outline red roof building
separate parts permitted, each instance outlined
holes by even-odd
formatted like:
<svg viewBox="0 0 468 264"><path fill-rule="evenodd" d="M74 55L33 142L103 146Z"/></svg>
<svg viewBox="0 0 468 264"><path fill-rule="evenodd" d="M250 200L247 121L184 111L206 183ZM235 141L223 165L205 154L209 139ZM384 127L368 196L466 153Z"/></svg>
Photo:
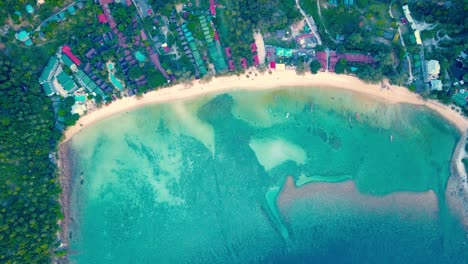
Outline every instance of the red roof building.
<svg viewBox="0 0 468 264"><path fill-rule="evenodd" d="M251 45L251 49L252 53L257 52L257 47L255 43L252 43Z"/></svg>
<svg viewBox="0 0 468 264"><path fill-rule="evenodd" d="M326 52L322 51L318 51L317 53L316 51L316 57L319 62L320 62L322 69L323 70L327 69L327 56Z"/></svg>
<svg viewBox="0 0 468 264"><path fill-rule="evenodd" d="M126 4L127 6L131 6L132 5L132 1L130 0L126 0Z"/></svg>
<svg viewBox="0 0 468 264"><path fill-rule="evenodd" d="M167 53L171 51L170 47L166 46L164 47L163 48L166 53Z"/></svg>
<svg viewBox="0 0 468 264"><path fill-rule="evenodd" d="M214 39L217 41L219 41L219 35L217 31L215 29L214 32Z"/></svg>
<svg viewBox="0 0 468 264"><path fill-rule="evenodd" d="M247 66L247 62L246 58L241 58L241 64L242 68L246 69L248 65Z"/></svg>
<svg viewBox="0 0 468 264"><path fill-rule="evenodd" d="M210 0L210 12L212 16L216 16L216 10L214 0Z"/></svg>
<svg viewBox="0 0 468 264"><path fill-rule="evenodd" d="M224 49L226 50L225 51L227 58L231 58L231 51L230 47L228 47Z"/></svg>
<svg viewBox="0 0 468 264"><path fill-rule="evenodd" d="M103 24L108 22L106 16L102 13L98 15L98 20L100 23L104 23Z"/></svg>
<svg viewBox="0 0 468 264"><path fill-rule="evenodd" d="M260 63L259 64L259 59L257 55L254 55L253 58L253 64L254 66L258 66Z"/></svg>
<svg viewBox="0 0 468 264"><path fill-rule="evenodd" d="M78 66L82 63L81 62L72 52L69 46L68 45L64 45L62 48L62 52L68 56L73 62L75 64Z"/></svg>
<svg viewBox="0 0 468 264"><path fill-rule="evenodd" d="M235 70L235 68L233 60L229 60L228 62L229 66L229 70L232 70L230 71Z"/></svg>
<svg viewBox="0 0 468 264"><path fill-rule="evenodd" d="M338 53L334 51L330 51L329 54L329 62L328 69L331 73L335 71L335 67L339 59L344 59L348 62L360 63L371 64L375 63L374 59L371 56L363 54L343 53ZM322 68L324 68L322 62L319 58L319 52L317 52L316 55L322 65ZM325 66L326 64L326 53L325 55ZM324 53L326 52L321 52Z"/></svg>
<svg viewBox="0 0 468 264"><path fill-rule="evenodd" d="M276 69L276 62L275 61L271 61L270 64L270 68L272 69Z"/></svg>

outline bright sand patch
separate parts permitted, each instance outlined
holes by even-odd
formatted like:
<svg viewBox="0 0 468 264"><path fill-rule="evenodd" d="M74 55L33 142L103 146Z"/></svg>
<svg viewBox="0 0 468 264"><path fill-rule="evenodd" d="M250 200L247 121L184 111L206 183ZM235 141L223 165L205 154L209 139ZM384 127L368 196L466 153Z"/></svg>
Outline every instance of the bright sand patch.
<svg viewBox="0 0 468 264"><path fill-rule="evenodd" d="M186 103L178 102L171 105L173 112L177 115L171 120L174 121L167 125L170 125L172 131L181 133L193 137L199 141L214 155L215 150L214 135L214 130L212 126L200 120L196 115L199 104L195 106L184 104Z"/></svg>
<svg viewBox="0 0 468 264"><path fill-rule="evenodd" d="M269 74L260 74L247 78L244 76L231 76L215 78L210 83L201 83L197 81L189 88L182 84L175 85L175 86L147 93L143 98L131 97L126 97L98 110L81 117L75 126L69 127L65 132L65 141L68 141L73 135L77 133L83 128L95 122L121 112L141 106L150 104L168 102L176 100L192 98L209 94L226 92L234 90L246 89L253 90L265 90L283 87L306 87L310 89L321 87L329 87L347 90L362 93L374 98L383 100L389 103L407 103L417 105L424 105L432 109L454 124L461 131L465 131L468 127L467 119L455 111L432 100L424 101L416 94L403 87L393 86L388 90L382 90L379 85L367 84L355 77L330 73L319 73L315 75L309 74L302 76L297 76L293 70L288 70Z"/></svg>
<svg viewBox="0 0 468 264"><path fill-rule="evenodd" d="M273 139L252 139L249 144L250 148L254 151L257 158L260 164L268 171L277 166L288 160L296 162L298 164L305 164L307 157L305 151L300 147L284 140L285 139Z"/></svg>
<svg viewBox="0 0 468 264"><path fill-rule="evenodd" d="M265 46L262 34L260 33L254 33L255 45L256 43L257 49L257 53L259 60L260 64L263 64L265 61L266 53Z"/></svg>
<svg viewBox="0 0 468 264"><path fill-rule="evenodd" d="M436 195L432 190L424 192L399 192L381 196L366 195L359 192L353 181L347 181L334 183L320 182L311 183L298 188L295 185L292 177L288 177L278 198L278 207L287 211L291 205L300 200L319 201L319 203L324 205L337 203L353 205L358 209L366 211L378 212L379 210L396 212L407 218L414 217L422 212L436 218L439 211L438 202ZM287 218L288 212L285 212Z"/></svg>

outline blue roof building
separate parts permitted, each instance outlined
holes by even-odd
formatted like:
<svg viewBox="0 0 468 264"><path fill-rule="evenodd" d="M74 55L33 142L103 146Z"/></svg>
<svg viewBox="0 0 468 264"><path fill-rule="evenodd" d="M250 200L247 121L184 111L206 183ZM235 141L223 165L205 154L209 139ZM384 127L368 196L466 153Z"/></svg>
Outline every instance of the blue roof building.
<svg viewBox="0 0 468 264"><path fill-rule="evenodd" d="M15 38L22 42L27 46L29 46L33 45L33 43L29 36L29 33L27 31L23 30L15 34Z"/></svg>
<svg viewBox="0 0 468 264"><path fill-rule="evenodd" d="M13 13L16 15L20 18L22 17L22 13L19 11L17 10Z"/></svg>
<svg viewBox="0 0 468 264"><path fill-rule="evenodd" d="M34 9L29 3L25 8L27 13L32 14L34 13Z"/></svg>
<svg viewBox="0 0 468 264"><path fill-rule="evenodd" d="M76 12L76 10L74 6L73 5L69 7L68 6L67 11L72 15L74 15Z"/></svg>

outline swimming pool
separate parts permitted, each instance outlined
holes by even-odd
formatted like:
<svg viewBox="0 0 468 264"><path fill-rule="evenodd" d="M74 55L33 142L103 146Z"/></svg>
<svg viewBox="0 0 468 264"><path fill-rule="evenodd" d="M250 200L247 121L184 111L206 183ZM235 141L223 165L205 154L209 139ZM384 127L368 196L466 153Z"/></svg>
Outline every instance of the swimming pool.
<svg viewBox="0 0 468 264"><path fill-rule="evenodd" d="M109 78L113 85L120 90L122 90L124 87L124 83L120 80L115 77L114 72L114 63L110 62L109 62L106 64L108 69L109 74Z"/></svg>

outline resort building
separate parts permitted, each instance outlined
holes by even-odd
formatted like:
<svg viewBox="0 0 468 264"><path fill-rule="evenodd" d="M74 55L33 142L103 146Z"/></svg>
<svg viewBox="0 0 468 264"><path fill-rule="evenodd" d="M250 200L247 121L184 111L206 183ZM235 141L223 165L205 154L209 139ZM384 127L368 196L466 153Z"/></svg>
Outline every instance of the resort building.
<svg viewBox="0 0 468 264"><path fill-rule="evenodd" d="M15 38L20 41L24 43L26 46L30 46L34 44L33 43L31 39L30 40L30 35L27 31L23 30L15 34Z"/></svg>
<svg viewBox="0 0 468 264"><path fill-rule="evenodd" d="M71 49L68 45L64 45L62 48L62 52L66 55L68 56L68 57L72 62L78 66L82 65L81 64L81 61L75 56L71 50Z"/></svg>
<svg viewBox="0 0 468 264"><path fill-rule="evenodd" d="M75 83L71 76L66 73L62 71L57 76L57 80L59 83L63 88L66 91L70 94L79 88L78 87L76 83Z"/></svg>
<svg viewBox="0 0 468 264"><path fill-rule="evenodd" d="M281 63L277 63L279 64L276 64L276 70L280 71L284 71L286 69L286 65Z"/></svg>
<svg viewBox="0 0 468 264"><path fill-rule="evenodd" d="M39 78L39 82L41 85L45 94L48 96L52 96L57 93L52 83L54 76L59 64L59 62L56 56L52 56L49 60L47 64L44 68Z"/></svg>
<svg viewBox="0 0 468 264"><path fill-rule="evenodd" d="M436 60L431 60L426 62L427 74L427 79L429 80L433 80L438 78L439 77L440 69L440 65L438 61Z"/></svg>
<svg viewBox="0 0 468 264"><path fill-rule="evenodd" d="M34 7L33 9L32 5L29 4L25 6L26 12L29 14L33 14L34 12Z"/></svg>

